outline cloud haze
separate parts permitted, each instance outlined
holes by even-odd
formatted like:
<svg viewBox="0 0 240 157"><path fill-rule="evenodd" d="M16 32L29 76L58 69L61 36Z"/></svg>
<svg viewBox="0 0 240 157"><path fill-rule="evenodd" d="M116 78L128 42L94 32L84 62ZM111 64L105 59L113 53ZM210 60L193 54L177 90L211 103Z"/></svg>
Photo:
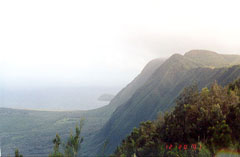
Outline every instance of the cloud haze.
<svg viewBox="0 0 240 157"><path fill-rule="evenodd" d="M192 49L207 49L224 53L236 53L240 54L240 21L238 20L240 13L238 1L208 1L204 0L200 1L186 0L179 1L175 0L165 1L150 0L146 1L136 0L128 0L118 1L109 0L97 1L98 0L80 1L45 0L37 1L10 1L0 1L0 62L1 67L0 71L4 78L5 84L10 85L34 84L96 85L125 85L135 77L149 60L158 57L167 57L174 53L183 53Z"/></svg>

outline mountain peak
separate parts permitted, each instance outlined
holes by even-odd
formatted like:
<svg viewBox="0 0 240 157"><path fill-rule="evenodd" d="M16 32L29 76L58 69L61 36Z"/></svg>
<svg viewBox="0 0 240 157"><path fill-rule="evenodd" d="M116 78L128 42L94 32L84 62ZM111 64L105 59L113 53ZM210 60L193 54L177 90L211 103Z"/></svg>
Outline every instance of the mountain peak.
<svg viewBox="0 0 240 157"><path fill-rule="evenodd" d="M175 55L174 53L171 57L171 58L178 57L182 57L182 55L177 53Z"/></svg>
<svg viewBox="0 0 240 157"><path fill-rule="evenodd" d="M184 56L190 57L191 56L199 56L199 55L203 56L216 55L220 55L217 53L212 51L206 50L192 50L190 51L185 53Z"/></svg>
<svg viewBox="0 0 240 157"><path fill-rule="evenodd" d="M176 60L184 58L183 57L183 55L179 54L174 54L167 60Z"/></svg>
<svg viewBox="0 0 240 157"><path fill-rule="evenodd" d="M230 62L225 59L224 55L219 54L215 52L206 50L192 50L184 54L184 57L188 58L202 65L202 66L209 67L222 67L230 65Z"/></svg>

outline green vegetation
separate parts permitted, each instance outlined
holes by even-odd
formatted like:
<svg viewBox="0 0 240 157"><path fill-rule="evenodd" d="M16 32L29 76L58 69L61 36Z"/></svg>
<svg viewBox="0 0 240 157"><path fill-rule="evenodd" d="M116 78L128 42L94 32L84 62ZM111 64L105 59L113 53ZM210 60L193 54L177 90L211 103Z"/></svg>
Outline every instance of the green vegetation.
<svg viewBox="0 0 240 157"><path fill-rule="evenodd" d="M18 149L16 149L15 152L15 157L22 157L24 156L20 154Z"/></svg>
<svg viewBox="0 0 240 157"><path fill-rule="evenodd" d="M240 152L240 127L239 123L240 119L240 78L238 80L223 88L215 82L210 88L204 88L199 92L198 87L194 85L184 89L184 90L177 99L176 106L172 112L167 113L163 116L159 116L157 120L142 122L138 128L134 128L130 135L122 141L121 145L117 148L113 156L125 156L130 157L135 155L139 157L144 156L214 156L219 150L230 148L235 148L236 151ZM195 149L180 149L176 147L182 144L189 146L196 144ZM166 146L169 146L172 145L172 149L166 149Z"/></svg>
<svg viewBox="0 0 240 157"><path fill-rule="evenodd" d="M140 122L150 120L156 119L158 114L171 111L175 105L175 101L184 88L195 82L200 89L204 87L210 87L212 83L216 80L221 86L225 86L240 77L240 61L240 56L234 55L221 55L214 52L199 50L195 50L182 55L175 54L164 62L158 59L151 61L135 79L121 91L116 95L109 105L98 109L87 111L50 112L44 111L38 111L20 110L0 108L0 133L3 155L11 154L15 148L19 148L24 155L47 156L52 150L52 143L51 139L55 136L57 131L62 141L67 141L69 134L69 128L73 128L77 121L83 117L86 117L86 124L81 134L86 138L82 144L81 153L88 156L93 156L97 154L104 154L108 155L112 153L124 138L131 132L134 127L139 127ZM204 146L210 146L216 143L222 143L217 137L218 133L226 135L224 141L229 141L229 135L233 135L236 129L229 119L222 118L226 121L220 121L212 128L209 128L207 134L213 135L212 143L202 142ZM220 104L214 104L212 110L218 110ZM109 141L107 147L102 148L105 140ZM219 148L214 147L210 150L213 152ZM206 108L203 108L199 111L205 113ZM235 110L235 107L229 107L229 110ZM172 132L165 132L167 137ZM224 133L217 131L220 127ZM234 145L231 137L230 144ZM203 141L202 135L198 137ZM188 110L188 103L185 105ZM183 124L175 127L182 127ZM227 115L223 112L223 117ZM190 130L185 130L187 134ZM219 118L221 120L221 114Z"/></svg>
<svg viewBox="0 0 240 157"><path fill-rule="evenodd" d="M161 65L152 72L152 74L146 82L141 85L131 97L114 111L111 117L100 131L95 135L94 139L89 146L89 148L94 148L97 152L89 151L90 155L94 155L102 150L101 149L102 141L108 139L109 143L109 147L105 150L107 154L111 154L125 137L131 132L133 128L139 126L140 122L150 120L156 119L159 113L169 112L175 105L175 101L184 88L185 87L189 86L195 82L199 88L210 87L212 83L216 80L221 86L225 86L240 77L240 66L231 64L240 64L240 56L221 55L214 52L199 50L195 50L183 55L175 54L168 59ZM208 68L209 66L215 68Z"/></svg>
<svg viewBox="0 0 240 157"><path fill-rule="evenodd" d="M210 88L204 88L200 91L198 90L197 85L193 85L183 90L176 100L176 105L173 111L169 113L165 113L164 116L159 115L157 119L153 121L142 122L138 128L134 128L130 135L125 138L117 148L112 156L122 157L123 156L129 157L136 156L140 157L149 156L165 156L172 157L183 156L202 157L213 156L225 149L231 148L234 151L240 152L240 126L238 122L240 121L240 78L232 83L225 87L220 86L216 82L212 84ZM83 141L81 135L83 124L83 120L81 120L79 127L77 124L74 136L71 132L65 145L57 133L53 141L54 146L53 151L48 157L77 157ZM108 144L105 140L101 156L105 156L105 150ZM15 152L15 157L22 157L17 148Z"/></svg>
<svg viewBox="0 0 240 157"><path fill-rule="evenodd" d="M83 137L81 137L81 133L83 125L83 120L81 120L79 126L76 126L75 133L75 135L71 134L73 133L71 132L66 144L62 143L61 140L60 136L57 133L55 139L53 141L54 144L53 153L50 154L49 157L77 157L78 154L80 149L81 149L81 145L83 141ZM64 152L65 153L61 153L60 148L61 144L62 144Z"/></svg>
<svg viewBox="0 0 240 157"><path fill-rule="evenodd" d="M143 71L139 76L135 78L133 82L119 92L110 103L110 104L101 108L96 109L87 111L66 111L62 112L46 111L42 111L24 110L4 108L0 108L0 135L2 151L2 155L14 155L13 150L18 147L24 155L46 156L52 151L51 148L52 143L51 139L55 136L56 132L57 131L63 140L67 140L68 136L69 128L73 128L78 121L80 119L84 117L86 123L83 130L82 129L82 134L85 138L82 148L83 154L88 154L94 152L94 156L96 153L95 142L94 142L96 138L94 136L99 129L105 124L117 107L125 103L134 93L140 86L146 82L155 70L157 68L164 62L160 59L155 59L146 66ZM99 145L102 152L102 144ZM95 146L90 146L92 144Z"/></svg>
<svg viewBox="0 0 240 157"><path fill-rule="evenodd" d="M53 153L50 154L49 157L63 157L63 154L61 153L59 148L61 143L61 139L59 135L57 133L56 136L53 141L54 144Z"/></svg>
<svg viewBox="0 0 240 157"><path fill-rule="evenodd" d="M49 154L49 157L77 157L81 148L81 145L83 141L83 137L81 137L81 135L83 124L83 118L80 122L79 127L77 124L75 130L75 135L71 134L73 133L71 132L66 144L62 143L61 139L59 135L60 134L56 134L56 136L53 141L54 146L53 148L53 152ZM19 150L17 148L15 151L15 157L23 157L23 155L19 154ZM59 150L61 149L60 146L62 146L64 153L63 153Z"/></svg>
<svg viewBox="0 0 240 157"><path fill-rule="evenodd" d="M76 124L81 118L85 118L85 124L82 130L82 135L87 138L82 146L83 150L91 139L91 136L99 129L100 129L109 117L110 115L104 114L106 110L101 109L88 111L68 111L64 112L42 111L22 110L12 109L0 108L0 134L2 154L4 156L10 155L13 156L15 148L18 148L25 157L30 155L35 156L47 156L52 150L52 140L55 136L57 131L63 141L67 140L69 136L69 132L70 128L74 128Z"/></svg>

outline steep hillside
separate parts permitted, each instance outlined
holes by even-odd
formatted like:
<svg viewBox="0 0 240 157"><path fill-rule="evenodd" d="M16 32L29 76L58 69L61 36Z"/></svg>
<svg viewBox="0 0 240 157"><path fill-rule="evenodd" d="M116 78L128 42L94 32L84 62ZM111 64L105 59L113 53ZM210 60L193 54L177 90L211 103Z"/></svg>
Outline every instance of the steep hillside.
<svg viewBox="0 0 240 157"><path fill-rule="evenodd" d="M115 151L113 156L117 157L126 156L134 156L134 154L139 157L152 156L187 156L196 157L225 156L234 156L235 153L239 157L240 148L240 127L239 123L240 117L240 105L239 92L240 78L225 87L221 87L215 82L208 88L206 87L200 90L194 85L188 87L183 90L178 97L173 111L165 114L152 121L141 122L140 126L138 128L134 128L129 136L125 138ZM185 144L188 148L188 152L182 148L181 144ZM171 149L166 149L166 145L171 145ZM229 150L227 154L225 150Z"/></svg>
<svg viewBox="0 0 240 157"><path fill-rule="evenodd" d="M15 148L19 148L24 155L24 156L33 155L47 156L52 149L52 141L56 133L58 133L65 139L69 135L69 131L75 127L76 123L80 121L81 117L85 119L85 124L83 130L84 142L82 147L84 150L88 149L88 145L92 140L97 131L102 128L113 112L116 108L127 101L137 89L141 87L149 78L152 74L164 61L163 59L156 59L147 64L147 65L141 73L126 87L119 92L113 99L109 105L96 109L87 111L79 111L57 112L40 111L0 108L0 139L2 151L2 155L8 155L14 152Z"/></svg>
<svg viewBox="0 0 240 157"><path fill-rule="evenodd" d="M155 59L151 61L145 66L145 67L139 75L130 83L118 93L106 108L107 108L112 111L111 112L111 113L119 106L125 103L135 92L135 91L148 81L151 76L155 70L161 66L163 64L164 60L165 59Z"/></svg>
<svg viewBox="0 0 240 157"><path fill-rule="evenodd" d="M157 114L172 109L175 99L184 88L196 82L201 88L209 85L216 80L221 85L225 85L234 80L240 77L240 66L235 64L240 64L240 56L234 55L221 55L214 52L202 50L194 50L183 55L175 54L165 61L158 59L151 61L135 79L115 96L111 101L109 105L94 110L86 111L64 112L48 112L4 109L0 109L0 138L2 146L7 153L18 147L24 155L47 155L52 147L52 139L57 131L64 138L69 134L69 130L84 116L86 122L83 131L83 135L85 138L82 149L83 155L97 155L102 148L105 140L109 143L107 147L107 153L111 153L127 134L142 121L155 119Z"/></svg>
<svg viewBox="0 0 240 157"><path fill-rule="evenodd" d="M91 150L97 150L104 140L108 140L109 144L108 149L108 153L112 152L123 138L133 129L131 128L138 126L141 121L151 120L154 119L159 112L163 112L169 110L173 105L175 99L183 89L185 87L193 83L197 83L200 88L207 86L216 80L222 85L224 85L240 77L240 66L230 66L238 63L232 61L240 56L233 57L229 57L226 55L221 55L213 52L198 50L187 52L184 56L178 54L174 55L167 60L152 73L151 77L145 82L141 88L137 89L135 93L123 104L116 109L109 120L93 139L93 145L90 145Z"/></svg>

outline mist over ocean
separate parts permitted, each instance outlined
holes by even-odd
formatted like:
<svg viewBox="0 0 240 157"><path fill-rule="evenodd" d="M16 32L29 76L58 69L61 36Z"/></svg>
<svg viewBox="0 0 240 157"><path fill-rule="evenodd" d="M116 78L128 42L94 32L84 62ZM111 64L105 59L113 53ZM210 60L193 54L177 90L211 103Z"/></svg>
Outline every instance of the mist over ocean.
<svg viewBox="0 0 240 157"><path fill-rule="evenodd" d="M7 88L1 89L1 93L2 100L0 104L0 107L11 108L23 109L44 110L54 110L58 111L67 110L86 110L98 108L107 105L110 101L99 101L98 99L101 95L106 94L111 94L115 95L120 89L120 87L98 87L94 86L90 87L70 87L72 86L62 87L58 86L56 87L34 87L28 88L24 87L16 88Z"/></svg>

